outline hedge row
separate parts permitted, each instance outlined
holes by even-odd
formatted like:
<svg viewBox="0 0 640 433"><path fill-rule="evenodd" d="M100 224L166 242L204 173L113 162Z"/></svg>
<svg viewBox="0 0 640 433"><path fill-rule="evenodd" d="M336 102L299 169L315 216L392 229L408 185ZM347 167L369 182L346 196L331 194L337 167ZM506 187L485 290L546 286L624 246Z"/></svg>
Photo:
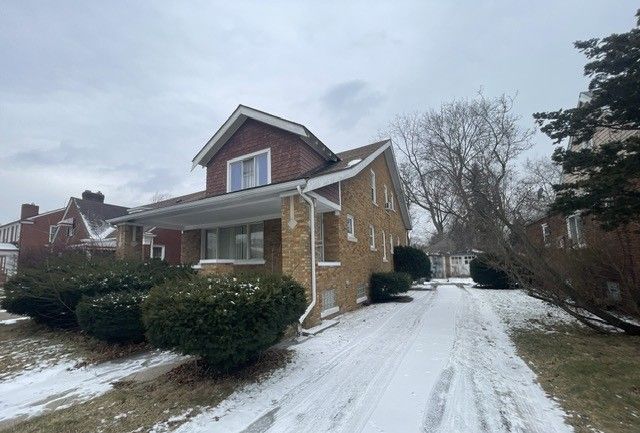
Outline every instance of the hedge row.
<svg viewBox="0 0 640 433"><path fill-rule="evenodd" d="M112 343L137 343L145 340L145 330L143 324L141 307L142 303L148 296L148 292L135 290L116 292L96 297L83 297L75 311L79 325L83 331L101 340Z"/></svg>
<svg viewBox="0 0 640 433"><path fill-rule="evenodd" d="M77 327L76 307L83 297L93 297L110 293L134 291L148 291L154 286L175 278L184 277L193 274L193 270L186 266L170 266L166 262L155 260L148 262L133 262L104 258L88 259L83 256L68 256L49 261L36 268L24 269L6 283L4 288L5 298L2 303L3 308L12 313L29 316L37 322L53 327L68 328Z"/></svg>
<svg viewBox="0 0 640 433"><path fill-rule="evenodd" d="M222 371L227 371L254 359L258 354L278 341L287 327L297 321L306 308L305 289L290 277L278 275L232 275L213 277L197 276L184 280L166 283L151 290L149 297L143 304L143 315L148 340L157 347L176 350L182 353L201 356L210 366Z"/></svg>
<svg viewBox="0 0 640 433"><path fill-rule="evenodd" d="M389 300L401 293L407 292L411 287L412 280L410 275L406 273L392 272L386 273L373 273L370 279L371 300L374 302L381 302Z"/></svg>

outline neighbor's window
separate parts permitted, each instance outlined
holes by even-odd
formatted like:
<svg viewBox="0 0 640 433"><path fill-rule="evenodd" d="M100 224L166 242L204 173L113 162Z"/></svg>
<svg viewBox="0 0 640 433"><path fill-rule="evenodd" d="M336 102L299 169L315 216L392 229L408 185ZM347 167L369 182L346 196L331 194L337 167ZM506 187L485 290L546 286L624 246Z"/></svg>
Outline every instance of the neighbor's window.
<svg viewBox="0 0 640 433"><path fill-rule="evenodd" d="M267 150L233 159L228 162L228 192L231 192L263 185L270 183L270 151Z"/></svg>
<svg viewBox="0 0 640 433"><path fill-rule="evenodd" d="M264 255L264 243L263 222L242 225L205 230L205 245L204 247L206 259L226 259L230 260L257 259L262 259Z"/></svg>
<svg viewBox="0 0 640 433"><path fill-rule="evenodd" d="M389 236L390 252L393 256L394 253L394 249L393 236L391 233Z"/></svg>
<svg viewBox="0 0 640 433"><path fill-rule="evenodd" d="M151 256L151 258L156 259L164 260L165 256L165 247L162 245L154 245L152 249Z"/></svg>
<svg viewBox="0 0 640 433"><path fill-rule="evenodd" d="M549 227L547 223L542 223L544 224L541 224L542 233L544 245L548 245L549 243L549 235L550 235L549 231Z"/></svg>
<svg viewBox="0 0 640 433"><path fill-rule="evenodd" d="M54 239L56 231L56 226L54 225L50 225L49 230L49 243L52 243Z"/></svg>
<svg viewBox="0 0 640 433"><path fill-rule="evenodd" d="M384 193L384 202L386 206L391 207L391 206L389 203L389 194L388 189L386 183L383 187Z"/></svg>
<svg viewBox="0 0 640 433"><path fill-rule="evenodd" d="M376 175L375 173L372 169L370 173L371 175L371 198L373 203L377 205L376 185Z"/></svg>
<svg viewBox="0 0 640 433"><path fill-rule="evenodd" d="M336 290L334 289L328 289L323 292L323 311L324 311L337 307Z"/></svg>
<svg viewBox="0 0 640 433"><path fill-rule="evenodd" d="M348 238L352 238L351 239L355 238L355 224L354 217L351 215L347 215L347 232Z"/></svg>
<svg viewBox="0 0 640 433"><path fill-rule="evenodd" d="M375 250L375 229L373 225L370 225L370 248L371 250Z"/></svg>
<svg viewBox="0 0 640 433"><path fill-rule="evenodd" d="M367 289L366 285L362 284L356 287L356 296L358 300L367 297Z"/></svg>
<svg viewBox="0 0 640 433"><path fill-rule="evenodd" d="M567 218L567 230L569 239L572 241L572 245L579 246L584 246L584 242L582 222L581 216L578 213Z"/></svg>

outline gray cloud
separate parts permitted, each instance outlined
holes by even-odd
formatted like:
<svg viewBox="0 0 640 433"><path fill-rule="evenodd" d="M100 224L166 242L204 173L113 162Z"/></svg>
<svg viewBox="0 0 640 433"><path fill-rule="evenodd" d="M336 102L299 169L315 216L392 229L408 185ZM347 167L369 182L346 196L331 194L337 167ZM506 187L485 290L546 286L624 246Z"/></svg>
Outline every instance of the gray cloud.
<svg viewBox="0 0 640 433"><path fill-rule="evenodd" d="M374 107L382 102L384 98L381 94L373 89L372 86L363 80L352 80L343 82L329 88L321 98L321 102L324 107L334 118L337 126L345 128L351 127L370 112Z"/></svg>
<svg viewBox="0 0 640 433"><path fill-rule="evenodd" d="M625 2L569 0L562 2L544 1L526 5L506 0L460 4L419 0L398 2L253 2L250 7L241 2L87 2L23 0L3 3L0 24L0 222L15 218L22 202L37 202L44 210L63 206L70 195L78 195L84 188L101 189L111 203L134 205L146 202L156 191L176 195L204 188L204 170L189 171L191 158L240 102L305 124L336 152L369 142L396 113L427 109L451 98L472 95L482 86L488 95L519 91L518 109L526 126L532 126L531 112L573 105L586 82L581 76L584 58L572 48L573 40L629 30L634 24L635 5ZM539 135L535 152L549 154L554 148L547 139Z"/></svg>

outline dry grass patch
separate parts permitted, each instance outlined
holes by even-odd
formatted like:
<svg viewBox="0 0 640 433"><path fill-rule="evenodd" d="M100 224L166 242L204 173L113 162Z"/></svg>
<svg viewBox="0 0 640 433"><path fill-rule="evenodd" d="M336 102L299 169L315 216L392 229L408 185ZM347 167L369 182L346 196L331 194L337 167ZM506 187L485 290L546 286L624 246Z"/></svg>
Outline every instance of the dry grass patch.
<svg viewBox="0 0 640 433"><path fill-rule="evenodd" d="M143 351L149 348L146 344L126 345L110 345L87 336L79 332L70 330L54 330L35 323L31 320L23 320L11 325L0 325L0 380L6 379L24 370L42 369L70 359L77 360L80 364L97 363L119 358Z"/></svg>
<svg viewBox="0 0 640 433"><path fill-rule="evenodd" d="M640 338L621 335L602 335L583 328L566 326L554 328L551 332L522 330L514 332L513 337L519 352L538 375L539 380L545 391L559 399L563 407L570 415L568 420L575 428L577 433L591 433L598 431L609 433L636 433L640 431Z"/></svg>
<svg viewBox="0 0 640 433"><path fill-rule="evenodd" d="M261 381L268 377L274 370L284 367L291 360L291 352L286 350L270 350L254 363L234 373L221 376L210 371L200 363L195 361L185 364L154 380L142 383L136 382L119 383L109 392L92 400L69 408L56 411L16 424L7 429L6 433L34 433L38 432L79 433L99 431L103 433L144 432L157 432L170 431L206 409L217 405L240 386Z"/></svg>

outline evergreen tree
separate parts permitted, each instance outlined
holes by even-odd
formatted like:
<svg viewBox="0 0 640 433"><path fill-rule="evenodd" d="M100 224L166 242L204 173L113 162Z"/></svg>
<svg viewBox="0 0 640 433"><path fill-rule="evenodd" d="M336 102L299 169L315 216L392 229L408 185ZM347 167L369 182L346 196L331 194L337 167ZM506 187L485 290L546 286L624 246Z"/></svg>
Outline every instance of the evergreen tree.
<svg viewBox="0 0 640 433"><path fill-rule="evenodd" d="M576 42L575 47L589 59L584 69L585 75L591 78L589 86L590 100L574 108L533 114L543 132L557 143L564 139L571 137L576 143L587 142L600 130L605 129L612 132L611 141L595 148L587 147L579 150L557 149L553 157L554 161L562 166L564 173L572 176L565 176L565 182L553 187L559 193L551 208L568 215L578 211L593 214L605 229L610 230L638 219L640 215L640 193L639 189L640 165L640 9L636 15L638 20L635 28L624 34L613 34L604 38Z"/></svg>

